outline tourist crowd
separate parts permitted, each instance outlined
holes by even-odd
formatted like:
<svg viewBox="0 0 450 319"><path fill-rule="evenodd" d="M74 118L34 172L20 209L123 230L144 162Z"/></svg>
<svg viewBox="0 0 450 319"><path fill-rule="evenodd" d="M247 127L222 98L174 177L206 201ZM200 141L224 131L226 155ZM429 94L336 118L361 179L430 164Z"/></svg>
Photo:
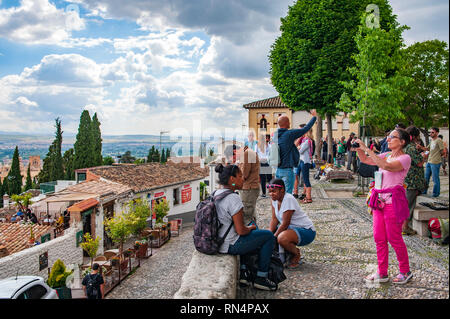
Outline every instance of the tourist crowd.
<svg viewBox="0 0 450 319"><path fill-rule="evenodd" d="M428 132L431 139L426 147L420 136L421 131L415 126L406 127L399 123L391 130L386 130L384 139L369 138L367 145L353 133L332 141L332 154L328 154L327 140L323 138L316 147L312 134L312 128L316 120L316 113L313 109L311 121L291 130L288 116L279 116L278 129L273 135L261 135L257 141L251 131L243 148L231 144L224 150L225 162L216 166L221 188L213 196L229 191L218 203L217 212L221 223L231 228L219 252L241 256L240 283L248 285L251 281L246 261L249 254L258 252L258 276L252 281L257 289L275 290L277 285L268 278L269 265L273 249L278 250L280 258L287 269L297 269L302 262L302 256L299 247L310 244L315 238L316 232L313 224L299 204L298 198L305 204L312 203L310 176L310 169L314 167L314 157L319 164L327 162L356 173L361 163L375 167L374 184L367 205L373 216L373 231L379 270L363 279L369 283L389 281L388 268L389 244L395 249L400 271L392 280L396 284L406 284L413 276L409 262L407 248L402 236L415 233L410 227L417 196L427 193L429 182L433 179L432 197L440 196L439 171L441 166L445 169L449 151L439 134L439 129L434 127ZM268 230L259 229L256 224L255 209L258 196L266 197L268 193L272 201L271 222ZM299 196L301 185L303 190Z"/></svg>

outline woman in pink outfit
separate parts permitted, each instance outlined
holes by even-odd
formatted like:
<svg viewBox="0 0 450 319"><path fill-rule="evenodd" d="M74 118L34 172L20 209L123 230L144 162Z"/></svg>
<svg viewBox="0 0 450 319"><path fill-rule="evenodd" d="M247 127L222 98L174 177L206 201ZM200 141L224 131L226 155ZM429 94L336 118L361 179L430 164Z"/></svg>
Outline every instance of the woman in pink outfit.
<svg viewBox="0 0 450 319"><path fill-rule="evenodd" d="M413 276L409 267L409 261L407 249L402 236L402 222L409 217L409 213L408 202L406 198L406 192L403 183L411 164L411 158L402 151L410 141L410 137L406 130L399 128L391 132L387 138L388 148L393 151L386 153L376 154L371 150L359 139L355 141L361 145L356 149L361 162L372 165L377 165L381 174L381 187L377 186L372 189L372 195L370 199L369 204L373 212L373 234L376 245L378 264L378 271L370 275L365 278L366 282L389 282L388 269L388 264L389 252L388 243L392 246L395 251L399 265L400 273L393 279L393 283L400 284L406 284Z"/></svg>

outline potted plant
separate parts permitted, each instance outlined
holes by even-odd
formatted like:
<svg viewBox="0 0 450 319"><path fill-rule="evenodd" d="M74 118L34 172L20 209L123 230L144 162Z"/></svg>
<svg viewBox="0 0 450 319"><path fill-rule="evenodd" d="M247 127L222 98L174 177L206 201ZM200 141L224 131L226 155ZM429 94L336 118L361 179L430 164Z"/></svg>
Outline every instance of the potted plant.
<svg viewBox="0 0 450 319"><path fill-rule="evenodd" d="M34 244L35 242L35 237L33 231L33 227L34 226L30 225L30 235L29 242L30 244Z"/></svg>
<svg viewBox="0 0 450 319"><path fill-rule="evenodd" d="M112 240L114 242L119 244L119 255L122 259L123 249L123 244L131 234L131 229L127 220L124 215L119 215L121 216L116 216L105 221L105 229L108 235Z"/></svg>
<svg viewBox="0 0 450 319"><path fill-rule="evenodd" d="M88 254L91 259L91 268L93 264L93 260L97 254L100 238L98 235L95 240L91 237L90 233L86 233L84 236L84 242L80 244L80 245L84 251Z"/></svg>
<svg viewBox="0 0 450 319"><path fill-rule="evenodd" d="M170 209L169 203L164 197L163 200L162 200L154 206L154 210L156 217L156 224L162 224L166 225L166 224L163 219L167 216Z"/></svg>
<svg viewBox="0 0 450 319"><path fill-rule="evenodd" d="M129 202L127 206L129 211L126 215L127 222L130 228L130 232L139 240L135 242L135 246L137 245L140 247L135 247L138 253L138 257L145 256L148 248L148 243L145 239L145 233L144 231L147 226L147 220L150 216L151 210L148 202L142 200L140 198Z"/></svg>
<svg viewBox="0 0 450 319"><path fill-rule="evenodd" d="M71 289L66 286L66 281L67 277L73 273L73 271L67 271L65 266L62 260L59 259L55 261L52 267L47 283L50 287L56 290L60 299L71 299L72 297L71 293Z"/></svg>

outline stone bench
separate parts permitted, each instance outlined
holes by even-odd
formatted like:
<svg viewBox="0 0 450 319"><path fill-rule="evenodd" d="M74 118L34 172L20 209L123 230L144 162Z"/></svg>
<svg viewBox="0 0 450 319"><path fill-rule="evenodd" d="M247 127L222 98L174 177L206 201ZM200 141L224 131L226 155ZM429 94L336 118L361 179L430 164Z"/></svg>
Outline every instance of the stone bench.
<svg viewBox="0 0 450 319"><path fill-rule="evenodd" d="M210 255L203 254L197 251L194 251L191 261L184 275L183 275L180 289L173 296L174 299L235 299L237 286L238 257L236 256L222 254Z"/></svg>
<svg viewBox="0 0 450 319"><path fill-rule="evenodd" d="M420 236L427 237L428 235L428 225L429 219L434 218L438 218L449 219L449 210L434 210L422 205L417 204L414 210L413 218L412 223L413 221L412 227Z"/></svg>

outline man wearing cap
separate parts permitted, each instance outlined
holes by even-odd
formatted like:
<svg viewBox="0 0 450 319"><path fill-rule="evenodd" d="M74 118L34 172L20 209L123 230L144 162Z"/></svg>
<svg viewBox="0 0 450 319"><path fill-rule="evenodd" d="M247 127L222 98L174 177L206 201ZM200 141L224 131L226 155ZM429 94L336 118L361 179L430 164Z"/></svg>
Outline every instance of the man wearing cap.
<svg viewBox="0 0 450 319"><path fill-rule="evenodd" d="M298 129L290 129L290 119L285 115L278 117L278 129L275 133L273 142L278 144L279 152L279 164L276 171L276 178L279 178L283 180L285 184L286 192L292 194L295 180L293 168L298 166L300 157L299 152L295 144L295 140L302 136L312 128L316 120L316 111L315 109L310 112L312 117L305 127Z"/></svg>
<svg viewBox="0 0 450 319"><path fill-rule="evenodd" d="M260 165L257 153L248 147L240 148L240 146L234 144L226 146L224 153L227 163L230 163L238 165L242 173L244 181L242 189L240 192L241 199L243 203L244 223L247 224L256 220L255 212L256 202L260 192L260 178L259 174L260 170Z"/></svg>

